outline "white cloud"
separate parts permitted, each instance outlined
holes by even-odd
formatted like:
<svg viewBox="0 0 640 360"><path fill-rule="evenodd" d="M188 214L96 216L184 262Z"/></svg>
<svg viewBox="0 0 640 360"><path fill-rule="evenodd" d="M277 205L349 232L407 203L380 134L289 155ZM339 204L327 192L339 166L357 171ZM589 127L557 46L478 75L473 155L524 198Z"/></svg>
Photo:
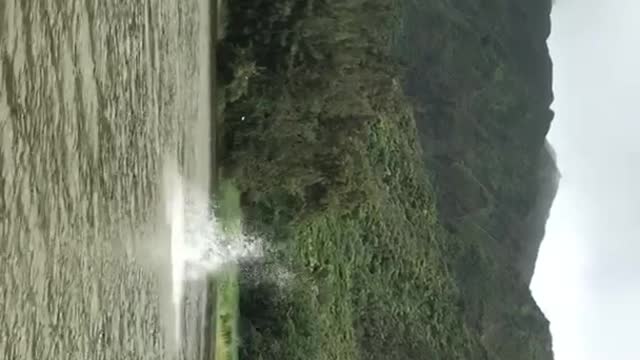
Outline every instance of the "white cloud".
<svg viewBox="0 0 640 360"><path fill-rule="evenodd" d="M547 228L547 234L541 250L532 289L539 303L551 321L556 360L640 360L640 348L635 343L637 335L636 324L640 322L640 284L636 279L640 271L640 185L640 144L637 140L640 133L638 88L640 84L640 47L636 38L640 31L640 2L632 0L603 1L591 0L562 0L557 3L552 17L553 29L549 43L554 63L555 120L549 137L556 150L563 177Z"/></svg>

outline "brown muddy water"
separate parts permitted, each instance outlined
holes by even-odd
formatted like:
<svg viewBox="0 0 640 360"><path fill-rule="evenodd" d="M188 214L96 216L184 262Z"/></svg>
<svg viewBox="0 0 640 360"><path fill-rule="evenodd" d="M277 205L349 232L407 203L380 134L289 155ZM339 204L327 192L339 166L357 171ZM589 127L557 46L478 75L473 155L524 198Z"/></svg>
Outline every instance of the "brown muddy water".
<svg viewBox="0 0 640 360"><path fill-rule="evenodd" d="M85 0L59 0L41 1L1 0L0 11L0 360L56 359L174 359L176 350L174 316L171 300L171 271L169 265L170 222L166 217L162 174L164 163L177 162L188 180L206 189L209 183L209 45L208 2L204 0L159 1ZM191 284L181 327L184 339L180 358L196 359L201 356L201 315L205 287Z"/></svg>

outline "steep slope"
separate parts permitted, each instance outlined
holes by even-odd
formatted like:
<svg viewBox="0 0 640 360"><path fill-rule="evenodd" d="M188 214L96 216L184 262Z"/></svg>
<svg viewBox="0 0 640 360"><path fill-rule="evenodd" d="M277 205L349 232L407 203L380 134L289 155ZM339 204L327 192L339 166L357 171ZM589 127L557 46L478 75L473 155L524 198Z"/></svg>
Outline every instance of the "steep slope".
<svg viewBox="0 0 640 360"><path fill-rule="evenodd" d="M224 174L237 182L250 226L270 241L271 251L264 263L247 266L240 290L240 310L244 319L241 357L251 359L388 359L392 358L542 360L552 359L549 325L527 290L557 182L557 170L545 137L551 121L551 65L545 41L549 31L549 1L397 1L237 0L229 4L229 22L224 43L218 50L220 78L224 84L225 142Z"/></svg>
<svg viewBox="0 0 640 360"><path fill-rule="evenodd" d="M396 37L396 51L409 67L404 88L416 105L416 120L427 165L434 177L437 190L440 219L463 249L450 257L464 299L467 319L478 331L492 359L550 358L550 339L547 322L531 297L528 290L549 210L557 189L558 173L550 146L544 140L554 114L549 107L552 100L551 79L552 70L546 42L550 29L550 1L458 1L448 6L430 3L411 3L406 9L403 27Z"/></svg>

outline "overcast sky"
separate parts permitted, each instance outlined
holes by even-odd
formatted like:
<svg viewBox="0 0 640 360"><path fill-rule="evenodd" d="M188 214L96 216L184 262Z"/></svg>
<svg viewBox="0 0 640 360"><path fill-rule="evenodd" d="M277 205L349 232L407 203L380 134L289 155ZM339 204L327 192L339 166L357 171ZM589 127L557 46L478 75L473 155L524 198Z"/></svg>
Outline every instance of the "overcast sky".
<svg viewBox="0 0 640 360"><path fill-rule="evenodd" d="M555 119L549 137L556 150L562 175L559 192L552 209L532 286L533 293L550 320L557 360L640 360L640 212L640 0L557 0L552 15L553 28L549 43L554 64Z"/></svg>

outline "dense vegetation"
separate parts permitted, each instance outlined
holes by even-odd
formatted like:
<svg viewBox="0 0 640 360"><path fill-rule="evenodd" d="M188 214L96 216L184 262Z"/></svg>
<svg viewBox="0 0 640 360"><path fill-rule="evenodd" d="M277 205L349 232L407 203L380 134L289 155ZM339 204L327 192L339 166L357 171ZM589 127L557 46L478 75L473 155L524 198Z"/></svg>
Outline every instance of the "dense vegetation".
<svg viewBox="0 0 640 360"><path fill-rule="evenodd" d="M233 178L240 190L246 225L269 241L269 253L264 263L247 265L240 278L240 313L243 318L240 357L244 359L551 359L548 324L529 295L526 264L533 263L551 195L541 198L554 185L554 168L543 143L551 118L546 46L537 47L546 37L544 25L534 26L548 18L548 2L494 0L481 2L358 0L354 1L302 0L239 0L229 3L226 36L218 50L219 77L223 85L224 137L224 176Z"/></svg>

